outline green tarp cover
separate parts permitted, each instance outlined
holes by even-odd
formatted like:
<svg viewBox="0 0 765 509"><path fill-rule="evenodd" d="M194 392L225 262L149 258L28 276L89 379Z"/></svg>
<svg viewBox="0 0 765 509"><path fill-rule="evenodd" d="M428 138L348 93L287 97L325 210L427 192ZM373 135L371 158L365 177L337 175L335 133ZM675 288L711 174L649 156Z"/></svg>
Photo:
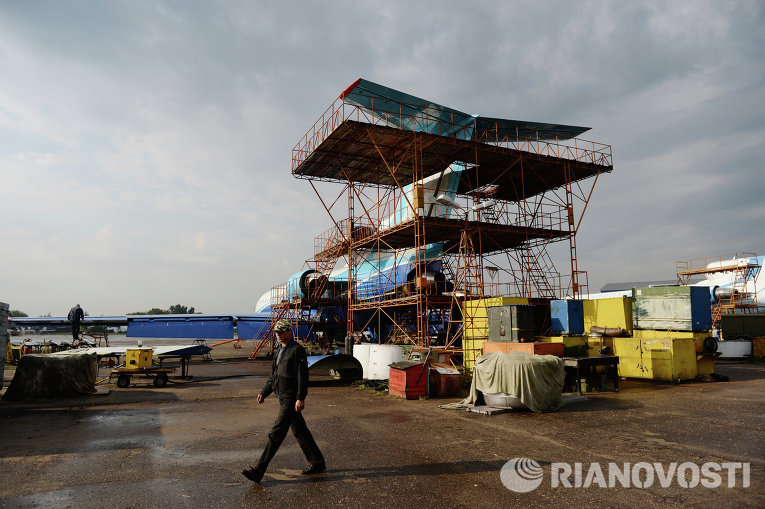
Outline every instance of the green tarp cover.
<svg viewBox="0 0 765 509"><path fill-rule="evenodd" d="M545 412L557 410L563 405L561 395L565 377L565 371L562 359L551 355L532 355L522 352L501 353L497 352L480 356L475 363L469 396L461 402L442 406L442 408L473 408L479 398L479 392L490 394L503 393L512 395L520 399L523 404L534 412Z"/></svg>
<svg viewBox="0 0 765 509"><path fill-rule="evenodd" d="M16 369L15 375L3 397L3 401L18 401L39 398L50 399L91 394L96 392L95 385L97 374L97 357L95 353L89 354L78 354L66 356L29 354L22 356Z"/></svg>

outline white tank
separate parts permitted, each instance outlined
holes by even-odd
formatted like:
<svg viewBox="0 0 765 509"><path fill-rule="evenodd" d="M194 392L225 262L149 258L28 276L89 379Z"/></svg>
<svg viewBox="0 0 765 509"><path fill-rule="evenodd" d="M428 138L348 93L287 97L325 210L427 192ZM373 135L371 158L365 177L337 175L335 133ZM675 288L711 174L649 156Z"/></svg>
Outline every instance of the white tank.
<svg viewBox="0 0 765 509"><path fill-rule="evenodd" d="M366 343L361 344L353 344L353 357L357 359L361 365L363 372L361 377L368 380L370 351L372 344Z"/></svg>
<svg viewBox="0 0 765 509"><path fill-rule="evenodd" d="M394 362L404 360L404 354L400 345L379 345L375 344L371 346L369 357L369 369L365 378L376 380L388 380L390 376L389 371L389 365Z"/></svg>
<svg viewBox="0 0 765 509"><path fill-rule="evenodd" d="M721 358L742 358L752 355L752 341L730 340L718 341L718 352L721 353Z"/></svg>

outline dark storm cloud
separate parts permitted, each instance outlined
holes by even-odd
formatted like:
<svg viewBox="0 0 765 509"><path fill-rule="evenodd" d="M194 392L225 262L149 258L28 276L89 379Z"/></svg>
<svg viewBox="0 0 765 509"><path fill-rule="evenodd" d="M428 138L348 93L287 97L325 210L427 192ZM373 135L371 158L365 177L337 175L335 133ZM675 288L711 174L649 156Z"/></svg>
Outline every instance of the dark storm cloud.
<svg viewBox="0 0 765 509"><path fill-rule="evenodd" d="M91 312L120 313L139 308L146 297L136 278L169 302L186 293L204 301L187 303L209 312L247 311L261 293L284 279L312 254L313 237L329 226L329 219L308 185L289 175L292 147L345 87L360 76L473 114L591 126L584 138L613 145L614 171L599 180L577 240L580 267L590 271L591 290L608 281L670 278L677 259L745 250L763 250L762 233L765 102L765 8L761 2L448 2L53 1L3 3L0 9L0 64L6 71L0 93L0 159L13 200L4 204L16 218L13 234L31 247L8 260L76 292L98 287L97 281L118 279L124 301L101 295L105 308ZM38 309L39 293L30 294L23 276L8 282L15 301L32 313L52 311L55 298ZM96 238L105 240L100 259L80 247ZM84 232L69 238L59 233L74 219ZM80 278L61 277L67 266L82 266ZM22 197L31 194L38 198L36 208Z"/></svg>

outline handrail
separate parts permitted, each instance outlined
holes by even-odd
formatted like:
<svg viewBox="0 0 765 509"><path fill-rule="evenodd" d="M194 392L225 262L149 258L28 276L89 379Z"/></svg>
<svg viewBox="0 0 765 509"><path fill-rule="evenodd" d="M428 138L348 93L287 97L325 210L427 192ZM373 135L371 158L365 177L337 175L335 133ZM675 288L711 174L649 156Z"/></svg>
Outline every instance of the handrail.
<svg viewBox="0 0 765 509"><path fill-rule="evenodd" d="M325 111L293 148L293 156L292 169L293 173L345 120L354 120L360 122L422 132L459 140L472 139L476 142L539 155L604 166L610 166L612 162L612 146L591 141L575 138L564 140L555 139L550 141L524 138L517 133L515 137L501 133L496 122L494 128L479 129L475 118L472 126L454 123L453 119L449 120L428 113L429 109L445 113L449 113L435 108L419 110L417 115L406 115L402 111L394 112L379 108L375 109L372 97L372 109L345 102L343 98L338 98ZM402 106L419 107L401 102Z"/></svg>

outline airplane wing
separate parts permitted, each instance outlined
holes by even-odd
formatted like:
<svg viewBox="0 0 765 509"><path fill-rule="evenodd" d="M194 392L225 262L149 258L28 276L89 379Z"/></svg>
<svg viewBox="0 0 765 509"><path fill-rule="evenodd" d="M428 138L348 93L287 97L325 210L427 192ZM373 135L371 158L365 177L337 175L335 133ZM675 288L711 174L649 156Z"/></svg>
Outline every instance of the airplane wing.
<svg viewBox="0 0 765 509"><path fill-rule="evenodd" d="M231 314L222 315L216 314L187 314L185 315L130 315L108 316L85 316L81 322L83 326L128 326L126 337L157 338L224 339L234 339L234 325L239 317ZM9 317L10 327L64 326L70 323L66 317Z"/></svg>
<svg viewBox="0 0 765 509"><path fill-rule="evenodd" d="M179 345L157 346L152 347L154 356L171 357L187 357L207 354L213 349L209 346L196 344L188 344L186 345ZM113 356L122 356L126 354L126 350L133 347L121 346L123 347L103 347L81 348L74 349L57 352L50 354L60 356L95 353L98 357Z"/></svg>

